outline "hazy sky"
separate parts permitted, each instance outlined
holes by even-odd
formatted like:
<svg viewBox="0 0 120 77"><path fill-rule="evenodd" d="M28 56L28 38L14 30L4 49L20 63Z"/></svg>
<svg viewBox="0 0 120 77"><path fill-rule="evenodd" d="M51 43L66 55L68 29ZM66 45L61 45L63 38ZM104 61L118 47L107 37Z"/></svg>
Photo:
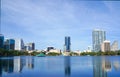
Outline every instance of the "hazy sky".
<svg viewBox="0 0 120 77"><path fill-rule="evenodd" d="M23 39L25 43L31 42L35 42L36 46L36 49L44 49L48 46L53 46L56 48L63 49L64 41L64 37L66 36L70 36L71 38L71 46L72 50L82 50L87 49L88 46L92 46L92 30L94 29L98 29L98 28L106 31L107 32L106 37L107 35L107 39L111 41L111 44L114 40L118 40L120 44L120 1L90 1L70 0L1 0L1 15L2 35L3 33L6 38L21 38Z"/></svg>

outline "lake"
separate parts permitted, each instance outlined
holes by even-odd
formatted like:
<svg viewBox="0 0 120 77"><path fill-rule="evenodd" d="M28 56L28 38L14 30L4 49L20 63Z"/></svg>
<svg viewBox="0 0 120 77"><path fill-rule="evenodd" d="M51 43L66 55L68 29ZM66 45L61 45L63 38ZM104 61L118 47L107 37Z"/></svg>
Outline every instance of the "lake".
<svg viewBox="0 0 120 77"><path fill-rule="evenodd" d="M26 56L17 56L13 57L0 57L0 77L120 77L120 56L93 56L71 56L73 57L65 56L50 56L44 57Z"/></svg>

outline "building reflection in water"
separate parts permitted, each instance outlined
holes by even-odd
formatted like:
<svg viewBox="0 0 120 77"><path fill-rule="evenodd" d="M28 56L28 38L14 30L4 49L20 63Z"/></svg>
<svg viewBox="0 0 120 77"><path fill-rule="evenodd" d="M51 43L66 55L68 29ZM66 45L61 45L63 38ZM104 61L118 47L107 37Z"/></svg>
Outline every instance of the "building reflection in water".
<svg viewBox="0 0 120 77"><path fill-rule="evenodd" d="M14 69L13 67L14 72L21 72L23 67L22 60L21 58L20 60L20 57L15 58L14 56Z"/></svg>
<svg viewBox="0 0 120 77"><path fill-rule="evenodd" d="M27 68L32 69L34 68L34 61L33 57L30 57L30 56L26 58L26 62L25 63L27 64L25 64Z"/></svg>
<svg viewBox="0 0 120 77"><path fill-rule="evenodd" d="M0 58L0 77L2 77L2 60Z"/></svg>
<svg viewBox="0 0 120 77"><path fill-rule="evenodd" d="M2 60L2 71L9 73L12 73L13 71L14 65L13 61L14 63L13 59L6 59Z"/></svg>
<svg viewBox="0 0 120 77"><path fill-rule="evenodd" d="M70 61L70 57L69 56L65 56L64 59L65 72L65 76L68 77L70 77L71 71L71 67L70 63L71 65Z"/></svg>
<svg viewBox="0 0 120 77"><path fill-rule="evenodd" d="M23 59L21 59L20 55L19 57L15 57L8 59L0 59L0 77L2 77L2 75L4 72L9 73L20 73L22 70L25 65L27 68L32 68L33 70L34 66L34 59L31 57L27 57L25 61L24 57Z"/></svg>
<svg viewBox="0 0 120 77"><path fill-rule="evenodd" d="M111 71L111 64L110 60L109 60L104 57L93 57L93 76L96 77L107 77L107 72L110 71Z"/></svg>
<svg viewBox="0 0 120 77"><path fill-rule="evenodd" d="M120 70L120 62L117 60L113 62L114 67L116 71Z"/></svg>

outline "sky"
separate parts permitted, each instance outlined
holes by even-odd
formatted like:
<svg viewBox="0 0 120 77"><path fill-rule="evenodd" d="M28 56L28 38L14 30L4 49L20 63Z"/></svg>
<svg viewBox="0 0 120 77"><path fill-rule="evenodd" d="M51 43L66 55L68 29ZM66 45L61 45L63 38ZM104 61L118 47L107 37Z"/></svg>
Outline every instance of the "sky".
<svg viewBox="0 0 120 77"><path fill-rule="evenodd" d="M105 30L106 34L107 40L110 40L112 44L114 40L118 40L120 44L120 1L90 1L70 0L1 0L1 18L2 34L3 34L5 38L21 38L23 39L25 43L34 42L35 42L36 46L36 49L40 50L45 48L49 46L52 46L58 49L62 49L63 50L65 36L70 36L71 38L71 48L74 52L74 50L78 50L82 51L88 48L88 46L92 46L92 30L97 29Z"/></svg>

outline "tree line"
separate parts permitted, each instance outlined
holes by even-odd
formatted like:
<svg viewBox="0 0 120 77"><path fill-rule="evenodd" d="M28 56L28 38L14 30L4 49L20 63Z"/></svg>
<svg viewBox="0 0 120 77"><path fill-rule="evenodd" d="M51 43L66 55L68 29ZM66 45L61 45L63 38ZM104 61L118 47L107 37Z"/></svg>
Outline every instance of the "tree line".
<svg viewBox="0 0 120 77"><path fill-rule="evenodd" d="M31 53L26 52L28 51L24 51L10 50L0 49L0 56L23 56L21 55L26 56L35 56L41 53L45 54L47 56L58 56L63 54L61 53L59 53L51 52L47 54L44 52L38 52L34 51ZM102 52L101 51L97 52L82 52L79 54L75 52L70 52L69 56L89 56L87 55L92 56L103 56L107 55L111 56L116 55L120 55L120 50L116 51L112 51Z"/></svg>
<svg viewBox="0 0 120 77"><path fill-rule="evenodd" d="M110 55L108 56L116 55L120 55L120 50L118 51L113 51L101 52L102 51L96 52L83 52L79 55L86 56L84 55L97 56L101 56Z"/></svg>

